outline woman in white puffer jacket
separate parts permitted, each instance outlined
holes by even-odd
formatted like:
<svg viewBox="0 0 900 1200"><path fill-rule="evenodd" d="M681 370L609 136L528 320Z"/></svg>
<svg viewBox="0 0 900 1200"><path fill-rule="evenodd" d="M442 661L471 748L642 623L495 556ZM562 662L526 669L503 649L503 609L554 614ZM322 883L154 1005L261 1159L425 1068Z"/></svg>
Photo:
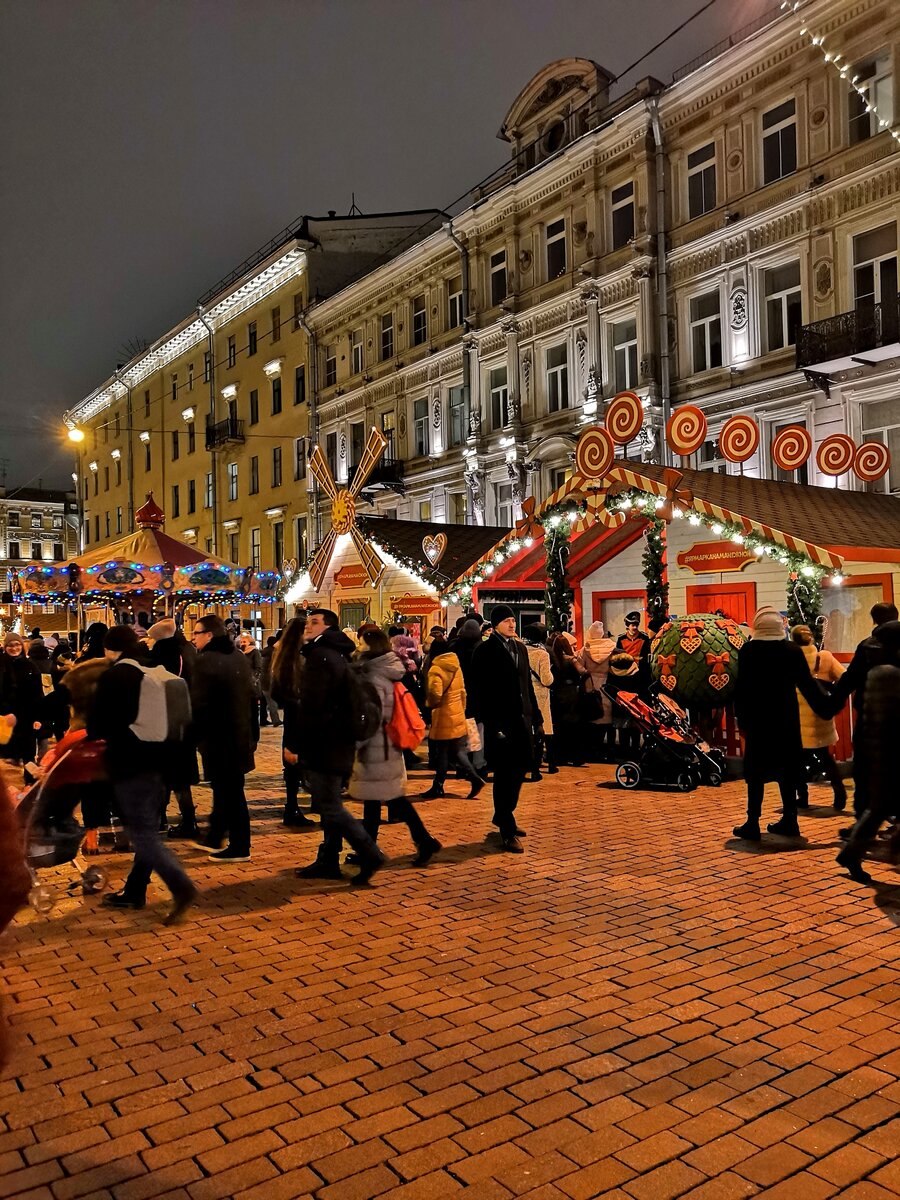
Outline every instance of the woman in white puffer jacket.
<svg viewBox="0 0 900 1200"><path fill-rule="evenodd" d="M601 691L607 681L610 659L616 648L616 640L606 635L603 623L597 619L589 626L581 657L582 663L586 670L585 696L597 697L591 702L595 716L585 715L593 744L590 750L602 760L615 755L615 731L612 721L612 703Z"/></svg>

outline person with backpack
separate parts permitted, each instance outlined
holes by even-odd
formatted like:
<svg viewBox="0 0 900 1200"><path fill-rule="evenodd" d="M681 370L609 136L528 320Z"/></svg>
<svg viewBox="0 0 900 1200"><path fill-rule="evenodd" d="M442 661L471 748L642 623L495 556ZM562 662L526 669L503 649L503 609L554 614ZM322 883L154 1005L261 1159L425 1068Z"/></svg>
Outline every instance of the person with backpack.
<svg viewBox="0 0 900 1200"><path fill-rule="evenodd" d="M417 737L420 742L425 730L414 699L403 685L404 665L391 647L387 635L379 628L367 628L359 635L363 648L355 660L357 667L378 694L382 711L382 726L372 737L358 745L348 791L352 799L363 803L363 826L375 842L380 828L382 803L387 803L389 819L406 823L418 853L413 865L424 866L442 848L441 843L429 834L420 816L404 792L407 777L402 748Z"/></svg>
<svg viewBox="0 0 900 1200"><path fill-rule="evenodd" d="M308 611L302 650L303 662L299 687L299 721L290 741L285 738L284 760L302 765L314 808L320 814L324 837L314 862L295 871L300 878L344 879L339 862L342 839L346 839L360 859L360 870L350 883L364 887L387 860L363 825L348 812L341 800L342 785L352 771L356 744L368 740L383 724L378 694L370 683L350 667L349 660L356 646L340 629L338 617L333 611L319 608Z"/></svg>
<svg viewBox="0 0 900 1200"><path fill-rule="evenodd" d="M207 613L195 623L192 639L197 656L192 672L191 691L195 742L199 750L205 776L212 789L212 808L207 836L193 844L209 851L210 861L229 863L249 861L251 846L249 813L245 793L245 775L253 769L257 739L254 735L252 703L254 691L251 669L246 656L238 650L228 634L221 617Z"/></svg>
<svg viewBox="0 0 900 1200"><path fill-rule="evenodd" d="M174 793L179 812L179 824L168 829L168 837L174 840L193 840L199 836L192 787L199 782L196 751L189 738L169 747L165 769L166 799L160 829L167 828L166 811L170 794ZM188 643L172 618L163 618L149 627L147 634L150 662L183 679L189 688L196 655L193 647Z"/></svg>
<svg viewBox="0 0 900 1200"><path fill-rule="evenodd" d="M467 698L461 663L451 644L442 640L434 643L432 661L426 679L426 702L431 711L431 725L429 735L429 748L435 771L433 783L421 798L431 799L444 797L444 787L451 765L455 765L461 776L471 783L468 799L475 799L487 783L475 770L468 757L466 704Z"/></svg>
<svg viewBox="0 0 900 1200"><path fill-rule="evenodd" d="M163 924L177 924L197 897L199 891L159 835L159 821L165 799L163 768L166 736L170 729L165 680L146 669L146 654L132 626L114 626L104 636L104 654L112 666L99 676L88 722L88 737L106 742L106 764L118 808L135 854L131 870L121 891L103 896L104 906L120 909L142 909L146 902L146 892L152 872L158 874L172 894L172 906ZM186 685L163 670L168 680L181 685L187 702Z"/></svg>

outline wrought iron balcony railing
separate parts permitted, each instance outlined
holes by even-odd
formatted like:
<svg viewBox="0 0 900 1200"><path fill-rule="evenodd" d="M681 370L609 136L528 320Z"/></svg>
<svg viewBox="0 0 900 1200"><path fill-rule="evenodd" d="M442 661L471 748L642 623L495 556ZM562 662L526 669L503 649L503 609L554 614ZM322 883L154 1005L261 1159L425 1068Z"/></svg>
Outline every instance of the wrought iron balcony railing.
<svg viewBox="0 0 900 1200"><path fill-rule="evenodd" d="M237 418L229 417L217 422L207 422L206 429L206 438L205 445L207 450L211 450L231 444L245 442L244 427L244 421Z"/></svg>
<svg viewBox="0 0 900 1200"><path fill-rule="evenodd" d="M874 349L900 341L900 296L894 296L878 304L864 304L851 311L821 320L801 327L798 332L796 347L797 368L813 368L818 365L844 358L852 358Z"/></svg>
<svg viewBox="0 0 900 1200"><path fill-rule="evenodd" d="M386 455L379 461L371 472L365 484L364 490L380 489L394 491L401 495L405 492L404 472L402 460L395 458L389 449ZM348 484L352 483L358 468L354 466L349 469Z"/></svg>

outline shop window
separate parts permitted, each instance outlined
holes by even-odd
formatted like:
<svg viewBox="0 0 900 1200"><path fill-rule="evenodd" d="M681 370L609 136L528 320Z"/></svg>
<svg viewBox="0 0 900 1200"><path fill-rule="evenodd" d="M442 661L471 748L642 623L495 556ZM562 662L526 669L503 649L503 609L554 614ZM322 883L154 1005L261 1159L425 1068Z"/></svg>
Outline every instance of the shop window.
<svg viewBox="0 0 900 1200"><path fill-rule="evenodd" d="M763 271L763 280L765 315L765 349L770 352L795 344L798 329L802 323L802 308L800 282L800 265L798 261Z"/></svg>
<svg viewBox="0 0 900 1200"><path fill-rule="evenodd" d="M710 143L688 154L687 159L688 203L689 218L694 219L716 208L716 152L714 143Z"/></svg>
<svg viewBox="0 0 900 1200"><path fill-rule="evenodd" d="M763 143L763 182L769 184L795 172L797 168L797 146L796 103L793 98L763 114L762 121Z"/></svg>
<svg viewBox="0 0 900 1200"><path fill-rule="evenodd" d="M546 384L547 390L548 410L551 414L567 409L569 405L567 347L564 343L560 345L547 350Z"/></svg>
<svg viewBox="0 0 900 1200"><path fill-rule="evenodd" d="M890 53L883 52L853 67L849 75L856 81L854 86L849 86L848 101L849 138L851 144L855 144L874 136L883 128L889 128L893 121L893 84Z"/></svg>
<svg viewBox="0 0 900 1200"><path fill-rule="evenodd" d="M692 356L692 372L697 373L722 366L722 347L720 301L718 290L694 297L690 301L690 332Z"/></svg>
<svg viewBox="0 0 900 1200"><path fill-rule="evenodd" d="M612 325L612 334L615 389L617 393L626 390L633 390L638 385L638 356L636 326L636 319L631 319Z"/></svg>
<svg viewBox="0 0 900 1200"><path fill-rule="evenodd" d="M633 181L612 190L611 195L612 229L612 244L614 250L626 246L635 236L634 190Z"/></svg>

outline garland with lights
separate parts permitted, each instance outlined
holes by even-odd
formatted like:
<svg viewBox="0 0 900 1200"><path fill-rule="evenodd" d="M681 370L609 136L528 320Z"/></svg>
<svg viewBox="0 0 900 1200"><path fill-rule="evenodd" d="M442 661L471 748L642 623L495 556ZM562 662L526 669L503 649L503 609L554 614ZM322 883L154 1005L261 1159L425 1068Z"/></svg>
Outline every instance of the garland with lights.
<svg viewBox="0 0 900 1200"><path fill-rule="evenodd" d="M553 633L568 631L571 619L573 592L568 585L566 570L570 553L571 522L566 519L545 522L546 577L545 604L545 615L548 632Z"/></svg>
<svg viewBox="0 0 900 1200"><path fill-rule="evenodd" d="M655 516L649 518L645 533L646 541L642 557L642 564L647 596L647 613L649 619L667 617L669 609L669 590L666 578L666 555L665 522Z"/></svg>

